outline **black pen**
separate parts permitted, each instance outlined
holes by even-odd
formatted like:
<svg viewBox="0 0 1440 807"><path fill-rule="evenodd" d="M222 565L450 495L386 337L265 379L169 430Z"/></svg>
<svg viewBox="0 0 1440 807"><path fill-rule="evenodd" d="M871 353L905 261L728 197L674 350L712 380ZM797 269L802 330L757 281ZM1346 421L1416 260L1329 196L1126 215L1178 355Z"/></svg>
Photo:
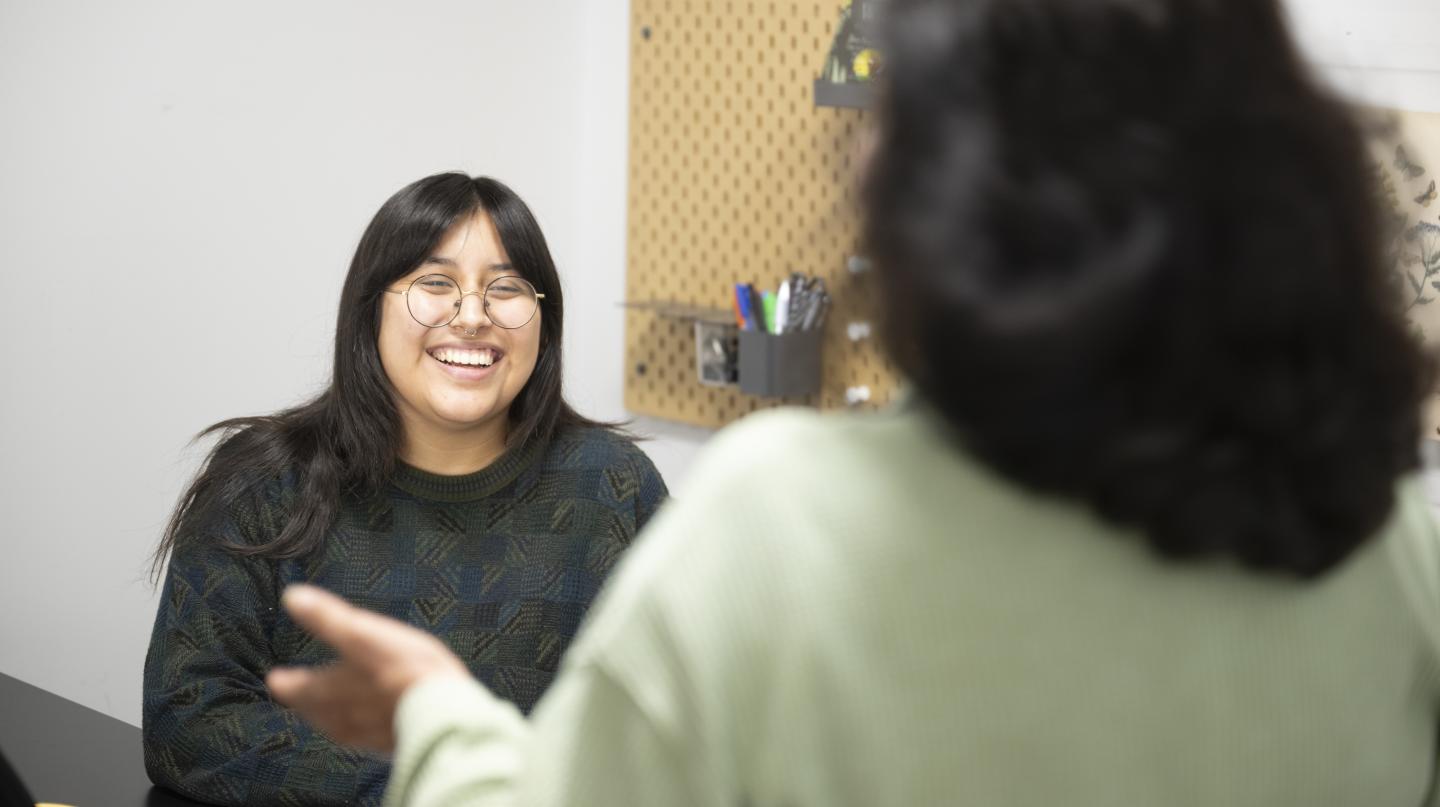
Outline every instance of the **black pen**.
<svg viewBox="0 0 1440 807"><path fill-rule="evenodd" d="M808 283L807 279L802 273L791 273L790 282L791 290L787 315L788 329L792 331L800 330L809 294L807 287Z"/></svg>
<svg viewBox="0 0 1440 807"><path fill-rule="evenodd" d="M830 306L831 299L828 293L821 292L814 299L806 315L803 329L808 330L821 327Z"/></svg>

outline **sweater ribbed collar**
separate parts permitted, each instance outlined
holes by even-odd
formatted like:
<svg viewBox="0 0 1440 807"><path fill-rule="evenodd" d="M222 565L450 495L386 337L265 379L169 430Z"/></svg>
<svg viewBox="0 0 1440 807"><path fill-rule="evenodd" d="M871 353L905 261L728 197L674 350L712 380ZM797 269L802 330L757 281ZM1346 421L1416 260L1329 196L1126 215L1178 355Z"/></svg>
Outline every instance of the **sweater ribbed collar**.
<svg viewBox="0 0 1440 807"><path fill-rule="evenodd" d="M397 460L392 482L397 488L423 499L445 502L462 502L479 500L491 495L511 482L541 455L545 441L531 438L526 444L510 448L490 465L472 473L460 475L440 475L424 471Z"/></svg>

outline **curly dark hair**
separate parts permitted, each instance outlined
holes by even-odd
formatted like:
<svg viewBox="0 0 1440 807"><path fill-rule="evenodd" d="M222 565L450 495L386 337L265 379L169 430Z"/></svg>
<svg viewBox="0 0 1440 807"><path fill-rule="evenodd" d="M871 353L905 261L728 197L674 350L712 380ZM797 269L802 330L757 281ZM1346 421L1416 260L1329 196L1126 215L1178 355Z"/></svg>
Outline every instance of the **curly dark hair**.
<svg viewBox="0 0 1440 807"><path fill-rule="evenodd" d="M1334 567L1381 526L1393 507L1396 477L1418 466L1421 406L1432 376L1429 362L1405 321L1382 259L1381 224L1359 123L1303 66L1275 0L893 0L889 10L886 78L878 109L879 135L865 185L866 242L880 269L884 329L891 354L922 395L943 413L967 451L1026 488L1082 500L1111 522L1138 527L1159 552L1174 558L1229 557L1257 570L1313 578Z"/></svg>

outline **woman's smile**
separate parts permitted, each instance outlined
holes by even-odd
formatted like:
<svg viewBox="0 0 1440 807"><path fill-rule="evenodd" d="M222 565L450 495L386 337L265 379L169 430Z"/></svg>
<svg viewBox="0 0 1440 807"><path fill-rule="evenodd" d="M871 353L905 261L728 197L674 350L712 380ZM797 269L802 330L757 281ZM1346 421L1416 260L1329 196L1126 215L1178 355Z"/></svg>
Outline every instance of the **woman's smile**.
<svg viewBox="0 0 1440 807"><path fill-rule="evenodd" d="M495 371L496 366L504 359L505 352L496 345L488 343L467 343L450 342L426 349L426 353L448 377L461 382L477 382L490 377Z"/></svg>

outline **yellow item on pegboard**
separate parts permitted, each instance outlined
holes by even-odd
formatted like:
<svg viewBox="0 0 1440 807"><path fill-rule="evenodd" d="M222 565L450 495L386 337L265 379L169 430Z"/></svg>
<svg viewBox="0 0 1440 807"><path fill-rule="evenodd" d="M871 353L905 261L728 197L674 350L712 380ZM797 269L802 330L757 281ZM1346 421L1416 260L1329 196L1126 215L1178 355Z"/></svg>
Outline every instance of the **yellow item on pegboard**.
<svg viewBox="0 0 1440 807"><path fill-rule="evenodd" d="M864 79L868 79L872 76L873 70L879 64L879 53L873 49L865 49L858 54L855 58L852 67L853 71L858 78Z"/></svg>

